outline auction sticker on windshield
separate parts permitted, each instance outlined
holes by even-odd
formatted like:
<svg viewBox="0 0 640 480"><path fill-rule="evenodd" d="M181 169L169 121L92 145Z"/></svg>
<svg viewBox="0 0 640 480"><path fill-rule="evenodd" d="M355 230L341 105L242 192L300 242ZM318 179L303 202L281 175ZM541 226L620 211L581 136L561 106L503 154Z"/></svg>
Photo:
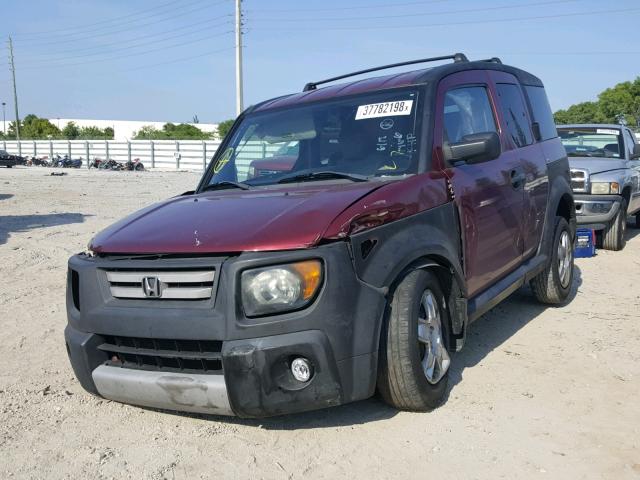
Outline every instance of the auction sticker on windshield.
<svg viewBox="0 0 640 480"><path fill-rule="evenodd" d="M403 100L399 101L395 101L372 104L362 105L358 106L358 107L355 119L357 120L390 116L410 115L412 108L413 100Z"/></svg>
<svg viewBox="0 0 640 480"><path fill-rule="evenodd" d="M619 130L611 129L597 129L596 132L598 134L620 135L620 131Z"/></svg>

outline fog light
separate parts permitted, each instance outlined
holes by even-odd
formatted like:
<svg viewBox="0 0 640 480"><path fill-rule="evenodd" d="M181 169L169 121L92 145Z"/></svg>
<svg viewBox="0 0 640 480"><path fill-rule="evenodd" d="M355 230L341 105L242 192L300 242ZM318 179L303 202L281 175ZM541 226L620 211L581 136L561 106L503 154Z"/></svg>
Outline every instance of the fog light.
<svg viewBox="0 0 640 480"><path fill-rule="evenodd" d="M291 363L291 371L295 379L301 382L308 382L312 375L312 368L309 360L303 357L299 357L294 359Z"/></svg>

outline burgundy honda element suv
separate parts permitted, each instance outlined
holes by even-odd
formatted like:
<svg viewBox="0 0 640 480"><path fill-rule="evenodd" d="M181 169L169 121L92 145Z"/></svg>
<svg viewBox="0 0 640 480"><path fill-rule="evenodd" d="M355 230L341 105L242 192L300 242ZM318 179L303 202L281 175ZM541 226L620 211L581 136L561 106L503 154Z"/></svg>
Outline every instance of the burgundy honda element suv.
<svg viewBox="0 0 640 480"><path fill-rule="evenodd" d="M248 417L260 417L329 407L370 397L377 390L392 407L417 411L433 409L444 399L454 352L462 348L471 322L528 282L540 302L554 304L565 302L572 286L575 214L566 153L557 135L542 81L535 76L492 59L470 62L462 53L392 65L450 61L432 68L334 85L335 80L391 67L379 67L306 85L303 92L276 98L250 107L240 116L215 155L196 190L143 209L94 236L87 252L71 257L68 268L66 345L76 375L85 390L108 399L147 407ZM290 168L251 176L249 165L296 141L298 153Z"/></svg>

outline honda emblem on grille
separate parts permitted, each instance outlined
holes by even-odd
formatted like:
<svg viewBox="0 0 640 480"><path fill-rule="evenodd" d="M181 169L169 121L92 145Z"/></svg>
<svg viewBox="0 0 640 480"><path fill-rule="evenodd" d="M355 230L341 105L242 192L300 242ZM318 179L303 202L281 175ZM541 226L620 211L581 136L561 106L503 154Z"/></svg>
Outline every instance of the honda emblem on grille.
<svg viewBox="0 0 640 480"><path fill-rule="evenodd" d="M142 280L142 288L144 293L146 297L153 298L159 298L162 294L161 283L157 277L144 277Z"/></svg>

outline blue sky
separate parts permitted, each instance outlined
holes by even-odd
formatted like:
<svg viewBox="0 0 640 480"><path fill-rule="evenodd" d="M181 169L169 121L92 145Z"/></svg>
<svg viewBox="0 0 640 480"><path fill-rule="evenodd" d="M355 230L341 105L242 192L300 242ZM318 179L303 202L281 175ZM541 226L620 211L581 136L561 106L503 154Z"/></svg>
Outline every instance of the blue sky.
<svg viewBox="0 0 640 480"><path fill-rule="evenodd" d="M461 51L472 57L500 56L504 62L529 70L544 80L554 110L577 102L594 99L601 90L640 75L640 49L637 39L640 11L639 0L425 0L297 0L244 0L245 22L245 105L301 89L309 81L376 65ZM203 122L216 122L235 116L233 0L2 0L0 75L0 101L7 101L7 115L12 117L13 103L5 44L8 34L14 38L21 117L31 112L44 117L184 121L190 121L194 114Z"/></svg>

